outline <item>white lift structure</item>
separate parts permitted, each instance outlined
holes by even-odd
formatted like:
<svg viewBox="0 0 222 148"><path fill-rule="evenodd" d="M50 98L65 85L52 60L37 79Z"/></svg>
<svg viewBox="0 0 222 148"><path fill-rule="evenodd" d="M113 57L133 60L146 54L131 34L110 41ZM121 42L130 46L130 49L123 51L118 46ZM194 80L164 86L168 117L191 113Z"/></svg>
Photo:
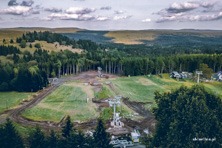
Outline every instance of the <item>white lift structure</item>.
<svg viewBox="0 0 222 148"><path fill-rule="evenodd" d="M102 68L101 67L97 67L98 71L97 70L98 73L98 75L101 79L103 77L102 72L101 74Z"/></svg>
<svg viewBox="0 0 222 148"><path fill-rule="evenodd" d="M121 117L120 118L120 113L116 113L116 106L121 106L120 99L123 97L121 96L116 96L114 97L116 98L111 101L109 101L109 106L114 108L113 119L112 123L111 121L111 126L115 128L122 127L124 126L124 123L120 121Z"/></svg>
<svg viewBox="0 0 222 148"><path fill-rule="evenodd" d="M202 71L196 71L197 76L198 74L197 82L199 85L199 76L204 74L203 73Z"/></svg>

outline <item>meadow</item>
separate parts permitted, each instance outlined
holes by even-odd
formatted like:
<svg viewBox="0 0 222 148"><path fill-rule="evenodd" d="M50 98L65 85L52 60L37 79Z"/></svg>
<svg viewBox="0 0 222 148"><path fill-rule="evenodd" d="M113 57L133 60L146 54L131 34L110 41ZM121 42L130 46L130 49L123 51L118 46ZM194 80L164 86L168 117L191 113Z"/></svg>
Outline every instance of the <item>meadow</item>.
<svg viewBox="0 0 222 148"><path fill-rule="evenodd" d="M191 81L187 79L182 81L178 81L175 79L169 77L169 74L162 74L162 78L159 76L155 75L151 75L151 77L144 76L128 77L124 77L112 79L111 81L114 85L117 92L121 95L125 97L128 97L131 101L144 102L149 102L151 103L151 107L155 106L154 93L155 91L164 92L168 92L174 89L178 88L183 85L189 87L190 87L197 84L196 82ZM214 92L221 96L222 96L222 83L220 82L203 82L205 83L201 83L201 85L204 85L206 89L214 93Z"/></svg>
<svg viewBox="0 0 222 148"><path fill-rule="evenodd" d="M0 113L4 112L5 110L13 108L23 101L24 100L22 99L27 100L30 95L30 99L31 97L31 93L27 93L11 92L0 92Z"/></svg>
<svg viewBox="0 0 222 148"><path fill-rule="evenodd" d="M48 96L36 106L30 109L25 111L22 115L28 118L39 121L43 120L50 121L59 122L64 116L69 115L70 115L73 120L87 121L87 120L98 117L99 114L98 114L96 106L93 104L91 100L93 93L91 86L86 86L84 87L83 83L73 81L69 82L68 82L56 89L53 93ZM87 98L91 98L90 99L87 104Z"/></svg>

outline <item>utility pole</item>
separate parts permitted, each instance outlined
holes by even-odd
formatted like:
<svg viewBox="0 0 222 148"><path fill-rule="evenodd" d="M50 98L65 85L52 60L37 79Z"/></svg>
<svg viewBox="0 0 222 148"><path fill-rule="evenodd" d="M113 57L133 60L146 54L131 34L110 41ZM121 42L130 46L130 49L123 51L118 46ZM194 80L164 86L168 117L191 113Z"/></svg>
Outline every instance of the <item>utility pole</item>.
<svg viewBox="0 0 222 148"><path fill-rule="evenodd" d="M199 76L203 74L202 71L196 71L197 76L198 75L197 82L199 85Z"/></svg>

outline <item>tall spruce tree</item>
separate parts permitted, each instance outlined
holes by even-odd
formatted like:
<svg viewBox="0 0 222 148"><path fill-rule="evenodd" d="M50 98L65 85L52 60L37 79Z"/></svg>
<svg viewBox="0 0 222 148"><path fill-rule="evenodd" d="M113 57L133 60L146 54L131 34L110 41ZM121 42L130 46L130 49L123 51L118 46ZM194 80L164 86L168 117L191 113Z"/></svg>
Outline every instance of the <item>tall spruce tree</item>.
<svg viewBox="0 0 222 148"><path fill-rule="evenodd" d="M22 139L16 130L12 122L8 119L7 119L5 124L3 125L5 126L0 127L0 147L3 148L22 148L24 147Z"/></svg>
<svg viewBox="0 0 222 148"><path fill-rule="evenodd" d="M48 136L46 141L47 145L48 148L57 148L58 146L59 141L59 137L57 137L57 136L54 131L55 130L52 130L49 136Z"/></svg>
<svg viewBox="0 0 222 148"><path fill-rule="evenodd" d="M66 121L66 123L64 127L62 127L62 136L66 138L70 136L73 131L73 125L71 121L71 117L69 116L67 116Z"/></svg>
<svg viewBox="0 0 222 148"><path fill-rule="evenodd" d="M44 134L41 130L39 126L37 125L35 128L35 129L30 135L28 139L30 148L41 148L46 147L45 135Z"/></svg>
<svg viewBox="0 0 222 148"><path fill-rule="evenodd" d="M217 148L221 147L222 139L222 103L221 98L212 93L207 91L203 86L193 86L192 88L188 88L183 86L178 89L171 92L161 94L158 92L155 93L155 98L158 108L154 109L155 117L157 121L156 130L153 141L153 147L179 147L188 148L193 147L197 148L201 147Z"/></svg>
<svg viewBox="0 0 222 148"><path fill-rule="evenodd" d="M113 147L109 144L110 142L110 134L106 132L106 129L102 119L100 118L98 118L98 121L96 129L93 135L94 137L94 146L97 148L109 148Z"/></svg>

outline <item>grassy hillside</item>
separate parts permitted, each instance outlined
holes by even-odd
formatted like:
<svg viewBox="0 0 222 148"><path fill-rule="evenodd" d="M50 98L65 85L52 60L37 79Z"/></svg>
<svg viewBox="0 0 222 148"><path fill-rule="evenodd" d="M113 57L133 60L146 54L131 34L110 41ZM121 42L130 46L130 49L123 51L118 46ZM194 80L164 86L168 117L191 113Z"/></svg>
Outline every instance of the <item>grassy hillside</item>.
<svg viewBox="0 0 222 148"><path fill-rule="evenodd" d="M0 92L0 113L5 111L6 110L8 109L6 108L7 106L8 108L9 109L14 107L24 100L27 100L29 95L30 97L31 95L31 93L26 93L10 92Z"/></svg>
<svg viewBox="0 0 222 148"><path fill-rule="evenodd" d="M16 38L21 37L23 33L36 31L38 32L43 31L41 32L48 31L56 33L75 33L78 31L82 30L83 29L73 28L12 28L10 29L0 29L0 45L3 45L3 39L7 40L6 41L5 46L11 45L15 46L21 50L22 51L28 50L29 51L32 53L37 49L33 46L37 43L40 43L43 50L44 49L45 49L51 52L51 51L55 51L57 52L61 50L65 50L67 49L73 52L80 53L82 52L82 49L77 49L72 48L72 46L59 45L59 43L48 43L45 41L36 41L33 43L31 43L33 47L31 48L29 47L30 43L27 43L27 44L26 48L21 48L17 42L16 44ZM1 57L0 56L0 60L4 63L8 61L5 58ZM10 40L13 39L14 43L10 43Z"/></svg>
<svg viewBox="0 0 222 148"><path fill-rule="evenodd" d="M177 88L183 85L190 87L197 84L196 83L188 80L182 81L177 81L174 79L169 77L169 74L163 74L163 79L158 76L154 75L150 77L142 76L133 77L127 78L129 77L120 78L116 78L112 80L111 80L119 94L123 95L125 97L131 98L129 99L133 101L144 102L150 102L153 104L150 106L155 106L154 96L154 92L157 91L163 92L172 90ZM222 83L220 82L207 82L203 83L200 83L205 86L207 90L214 92L217 92L218 95L222 96Z"/></svg>
<svg viewBox="0 0 222 148"><path fill-rule="evenodd" d="M144 43L140 40L154 40L155 38L155 34L153 32L149 31L111 31L109 32L103 36L113 38L115 38L111 40L115 43L121 43L127 45L143 44Z"/></svg>
<svg viewBox="0 0 222 148"><path fill-rule="evenodd" d="M68 82L61 86L48 96L36 106L35 107L24 112L23 115L24 116L31 119L36 120L43 120L59 122L64 116L69 115L70 115L73 120L77 120L86 121L90 119L95 118L99 115L97 111L96 107L92 102L90 99L88 103L86 101L87 96L89 99L93 98L93 91L91 87L91 86L82 87L84 86L82 83L74 81L70 81L72 82Z"/></svg>

